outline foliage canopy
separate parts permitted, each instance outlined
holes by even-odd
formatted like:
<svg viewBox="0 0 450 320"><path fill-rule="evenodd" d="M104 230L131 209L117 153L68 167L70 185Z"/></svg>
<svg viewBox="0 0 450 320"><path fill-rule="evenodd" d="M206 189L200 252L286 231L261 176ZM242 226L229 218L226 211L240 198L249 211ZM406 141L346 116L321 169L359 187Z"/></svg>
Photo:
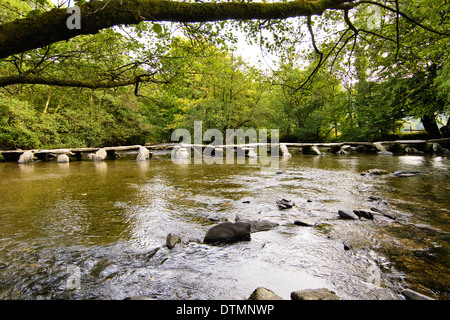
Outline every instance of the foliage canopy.
<svg viewBox="0 0 450 320"><path fill-rule="evenodd" d="M117 145L166 141L174 128L192 128L193 121L202 120L205 128L278 128L284 140L319 141L342 139L359 140L385 139L398 132L406 116L419 119L430 137L447 136L449 123L439 123L448 115L450 102L449 21L450 5L444 0L407 0L342 1L336 0L260 1L189 1L185 2L154 0L57 1L41 0L0 0L0 148L21 148ZM68 30L66 7L75 4L81 8L81 30ZM242 38L260 50L260 62L239 56L236 49L243 45Z"/></svg>

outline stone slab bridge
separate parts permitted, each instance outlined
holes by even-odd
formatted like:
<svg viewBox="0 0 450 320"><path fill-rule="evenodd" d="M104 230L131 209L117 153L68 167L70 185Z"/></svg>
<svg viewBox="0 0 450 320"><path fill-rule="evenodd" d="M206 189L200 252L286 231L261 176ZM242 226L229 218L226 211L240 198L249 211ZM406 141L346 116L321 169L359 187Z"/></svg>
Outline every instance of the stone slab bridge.
<svg viewBox="0 0 450 320"><path fill-rule="evenodd" d="M442 138L444 139L422 140L405 140L370 142L350 142L328 143L284 143L270 144L252 143L240 145L181 145L173 143L162 144L122 146L98 148L100 147L86 148L54 149L10 150L0 150L0 154L4 161L23 163L31 162L35 160L48 161L56 159L57 162L68 162L70 158L77 160L87 160L100 161L108 159L116 159L124 154L136 155L136 161L143 161L151 158L153 152L159 152L166 153L171 152L175 148L177 152L186 151L189 147L196 152L200 152L207 148L213 148L211 154L214 155L218 153L223 154L224 148L242 149L245 155L249 157L257 156L256 152L258 147L264 145L269 152L273 146L279 147L280 156L291 156L291 151L296 151L305 154L321 155L325 153L343 154L342 155L357 153L377 153L381 155L408 154L424 154L426 153L450 155L450 138Z"/></svg>
<svg viewBox="0 0 450 320"><path fill-rule="evenodd" d="M15 150L0 150L0 153L5 161L9 161L21 163L31 162L35 160L48 161L52 160L56 158L58 162L68 162L70 157L76 160L90 160L99 161L107 159L115 159L122 153L133 153L137 154L137 161L139 157L147 159L151 157L151 152L146 148L140 145L133 145L131 146L122 146L98 148L81 148L59 149L39 149L23 150L19 149Z"/></svg>

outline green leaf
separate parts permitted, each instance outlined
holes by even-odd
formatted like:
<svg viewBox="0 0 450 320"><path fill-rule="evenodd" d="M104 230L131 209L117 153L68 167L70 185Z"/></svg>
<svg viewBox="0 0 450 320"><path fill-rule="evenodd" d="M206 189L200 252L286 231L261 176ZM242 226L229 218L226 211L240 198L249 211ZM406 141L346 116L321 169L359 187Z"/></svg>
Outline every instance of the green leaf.
<svg viewBox="0 0 450 320"><path fill-rule="evenodd" d="M28 18L30 18L36 16L41 13L41 10L39 9L35 9L33 10L32 10L29 12L28 13L26 16Z"/></svg>
<svg viewBox="0 0 450 320"><path fill-rule="evenodd" d="M157 32L155 33L160 34L162 31L162 26L160 24L156 23L154 23L152 28L154 32Z"/></svg>

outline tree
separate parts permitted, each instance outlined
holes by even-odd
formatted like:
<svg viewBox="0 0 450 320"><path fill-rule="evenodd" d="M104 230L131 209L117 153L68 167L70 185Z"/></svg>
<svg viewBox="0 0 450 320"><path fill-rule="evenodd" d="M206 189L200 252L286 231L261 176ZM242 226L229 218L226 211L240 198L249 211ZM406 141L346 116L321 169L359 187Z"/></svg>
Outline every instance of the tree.
<svg viewBox="0 0 450 320"><path fill-rule="evenodd" d="M316 15L322 14L326 9L335 8L345 3L355 2L351 0L331 0L297 1L274 3L217 2L207 3L197 3L157 0L136 0L130 1L114 0L106 1L78 1L83 19L83 26L79 29L68 29L66 25L68 16L66 10L61 8L34 14L30 17L2 24L0 36L0 58L49 45L58 41L67 40L82 34L95 34L103 29L124 24L138 24L143 21L201 22L209 21L255 19L285 19L290 17Z"/></svg>
<svg viewBox="0 0 450 320"><path fill-rule="evenodd" d="M426 130L432 138L437 138L441 136L436 121L436 117L448 110L448 102L445 98L445 86L439 88L438 83L445 83L445 72L441 72L449 62L448 46L450 42L445 34L449 31L449 22L450 6L444 1L437 0L429 1L415 0L408 2L395 1L395 8L380 6L378 21L368 28L364 11L357 15L352 23L349 16L346 20L356 34L364 34L359 41L354 40L351 52L356 53L364 47L365 62L364 66L366 76L364 80L359 79L359 85L365 88L368 80L375 91L379 91L377 100L367 105L375 108L380 113L373 112L372 120L378 118L385 112L385 121L380 122L380 128L395 128L395 122L401 120L405 116L412 116L421 120ZM433 28L426 27L432 24ZM390 117L391 125L388 124Z"/></svg>
<svg viewBox="0 0 450 320"><path fill-rule="evenodd" d="M168 138L168 131L179 126L189 126L195 120L203 120L206 126L224 129L244 126L280 128L282 135L309 140L324 140L343 132L352 137L374 137L378 134L385 135L396 128L401 116L413 114L432 123L438 112L448 112L448 22L449 5L443 0L376 0L372 1L304 0L286 2L198 1L133 0L75 1L81 10L81 29L69 29L66 23L71 14L66 12L67 0L60 0L57 5L47 0L5 0L0 3L0 80L0 91L5 101L2 113L5 125L3 131L8 139L18 132L24 137L32 133L32 145L100 145ZM263 78L260 71L248 66L228 48L235 39L235 31L244 32L249 41L279 59L273 75ZM14 115L22 115L26 122L13 121ZM290 59L296 63L290 66Z"/></svg>
<svg viewBox="0 0 450 320"><path fill-rule="evenodd" d="M175 76L170 83L161 86L161 90L149 94L148 100L156 100L160 108L164 110L166 129L183 128L192 129L195 121L202 121L204 128L215 128L221 130L242 128L248 126L256 125L259 119L257 115L262 107L261 98L267 89L262 80L258 71L250 67L239 57L234 56L233 52L225 48L221 49L205 39L194 43L182 37L173 40L169 54L161 60L161 70L170 70L180 76Z"/></svg>
<svg viewBox="0 0 450 320"><path fill-rule="evenodd" d="M54 8L45 0L38 0L39 7L26 13L26 18L18 19L14 14L0 25L0 58L6 58L41 48L38 55L46 62L46 51L50 45L82 35L102 34L101 30L122 25L137 25L138 31L146 31L140 38L148 36L150 32L160 33L163 28L157 22L166 21L186 24L197 22L220 22L216 32L210 27L210 34L217 36L224 27L223 21L230 20L234 26L246 31L251 35L260 34L259 41L269 46L262 35L264 31L271 32L277 47L284 43L300 41L294 32L289 32L298 24L306 25L312 40L312 46L318 57L317 67L313 70L312 75L319 69L326 60L341 52L352 39L374 37L382 42L388 40L394 43L399 50L401 43L399 29L394 38L380 32L370 31L351 22L351 12L357 17L367 17L362 8L370 4L393 15L398 26L400 18L428 33L432 33L445 39L450 34L445 26L428 25L412 18L408 10L416 5L401 4L405 10L401 12L398 0L394 2L397 6L391 7L391 1L319 0L304 0L268 3L264 2L185 2L158 0L135 0L131 1L117 0L92 1L88 2L83 0L75 1L81 10L82 24L80 29L69 29L66 25L68 15L65 8ZM141 83L154 80L155 70L151 68L130 74L122 74L117 78L98 77L91 81L44 76L35 67L0 77L0 86L15 84L47 84L55 86L73 86L95 88L101 88L131 85L137 86ZM336 32L337 36L325 50L315 41L315 33ZM322 16L318 28L314 30L312 16ZM344 31L329 31L344 22L348 25ZM145 21L154 22L153 27L146 27ZM433 5L437 7L443 1L433 0ZM150 52L141 47L141 52ZM296 18L291 21L287 18Z"/></svg>

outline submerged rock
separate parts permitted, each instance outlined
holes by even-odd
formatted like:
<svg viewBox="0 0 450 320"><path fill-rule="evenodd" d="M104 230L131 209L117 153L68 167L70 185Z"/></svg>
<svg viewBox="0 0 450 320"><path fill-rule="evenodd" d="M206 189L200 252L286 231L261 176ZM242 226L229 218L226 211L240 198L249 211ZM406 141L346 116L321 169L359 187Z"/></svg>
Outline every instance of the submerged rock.
<svg viewBox="0 0 450 320"><path fill-rule="evenodd" d="M270 230L280 225L278 223L267 220L251 220L241 219L237 214L236 217L235 221L245 222L246 223L250 224L251 230L249 231L253 232L264 231Z"/></svg>
<svg viewBox="0 0 450 320"><path fill-rule="evenodd" d="M260 288L255 289L248 299L249 300L283 300L283 298L282 298L274 293L274 292L268 289L262 287L258 287Z"/></svg>
<svg viewBox="0 0 450 320"><path fill-rule="evenodd" d="M435 300L432 298L414 291L410 289L406 289L401 292L407 299L412 300Z"/></svg>
<svg viewBox="0 0 450 320"><path fill-rule="evenodd" d="M251 232L264 231L270 230L278 226L279 226L279 224L275 222L273 222L266 220L257 220L255 221L248 221L248 222L251 226Z"/></svg>
<svg viewBox="0 0 450 320"><path fill-rule="evenodd" d="M220 223L221 218L217 215L209 215L205 218L208 220L212 222L218 223L219 221Z"/></svg>
<svg viewBox="0 0 450 320"><path fill-rule="evenodd" d="M321 289L310 289L302 290L291 292L291 299L294 300L340 300L336 293L328 289L324 288L319 288Z"/></svg>
<svg viewBox="0 0 450 320"><path fill-rule="evenodd" d="M412 171L397 171L393 173L394 176L401 177L409 177L417 175L428 174L428 172Z"/></svg>
<svg viewBox="0 0 450 320"><path fill-rule="evenodd" d="M424 152L413 147L405 147L404 150L404 152L411 154L424 154Z"/></svg>
<svg viewBox="0 0 450 320"><path fill-rule="evenodd" d="M388 174L390 173L386 170L380 169L370 169L366 171L361 173L360 175L379 175Z"/></svg>
<svg viewBox="0 0 450 320"><path fill-rule="evenodd" d="M234 222L236 223L228 222L224 222L213 227L208 230L204 238L204 243L214 244L217 243L229 243L239 241L249 241L250 237L251 225L246 222Z"/></svg>

